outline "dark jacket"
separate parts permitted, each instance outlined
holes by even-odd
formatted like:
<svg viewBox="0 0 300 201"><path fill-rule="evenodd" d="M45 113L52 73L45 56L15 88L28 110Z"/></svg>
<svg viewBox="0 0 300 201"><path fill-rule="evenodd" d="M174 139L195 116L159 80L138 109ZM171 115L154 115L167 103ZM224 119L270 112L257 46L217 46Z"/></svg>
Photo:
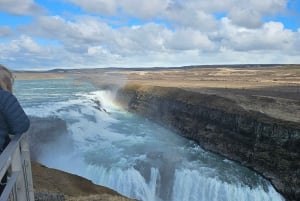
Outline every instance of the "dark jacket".
<svg viewBox="0 0 300 201"><path fill-rule="evenodd" d="M2 152L9 141L9 134L15 135L17 134L21 134L27 131L30 125L30 122L27 116L23 110L15 96L8 92L3 90L0 87L0 153Z"/></svg>

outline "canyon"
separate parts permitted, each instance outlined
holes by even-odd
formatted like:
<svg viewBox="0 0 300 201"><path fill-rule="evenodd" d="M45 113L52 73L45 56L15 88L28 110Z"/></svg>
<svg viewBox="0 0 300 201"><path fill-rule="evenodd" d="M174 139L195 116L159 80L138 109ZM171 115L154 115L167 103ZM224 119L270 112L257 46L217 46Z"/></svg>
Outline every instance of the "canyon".
<svg viewBox="0 0 300 201"><path fill-rule="evenodd" d="M101 89L108 89L116 92L116 102L131 111L154 121L166 127L187 138L194 140L205 149L226 157L254 170L269 180L278 191L288 200L300 200L300 194L300 111L300 65L224 65L222 66L192 66L179 68L123 69L82 69L60 70L45 72L17 72L17 79L52 79L71 78L77 80L78 86L84 82L89 82Z"/></svg>
<svg viewBox="0 0 300 201"><path fill-rule="evenodd" d="M135 85L129 85L124 88L119 90L117 96L117 100L130 111L137 113L161 124L175 131L180 135L193 140L200 144L205 149L220 154L230 159L237 161L246 166L262 174L265 178L269 179L276 189L284 195L289 200L299 200L299 167L300 151L299 153L300 141L300 127L298 123L285 121L277 119L256 111L248 111L239 106L236 102L230 99L214 95L203 94L184 90L176 88L154 87L147 87Z"/></svg>

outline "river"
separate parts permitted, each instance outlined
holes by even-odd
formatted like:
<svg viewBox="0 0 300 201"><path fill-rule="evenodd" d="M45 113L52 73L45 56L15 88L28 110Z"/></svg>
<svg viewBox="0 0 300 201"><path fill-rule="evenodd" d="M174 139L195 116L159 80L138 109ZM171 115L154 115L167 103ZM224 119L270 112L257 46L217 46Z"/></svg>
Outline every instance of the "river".
<svg viewBox="0 0 300 201"><path fill-rule="evenodd" d="M194 142L184 138L163 127L144 118L128 112L113 103L114 93L110 91L100 90L88 83L78 81L71 79L63 79L59 80L17 80L15 86L15 93L24 109L28 115L43 118L47 121L51 121L51 118L60 118L67 124L67 130L54 140L44 144L36 155L36 160L44 165L82 176L91 180L95 183L109 187L129 197L145 201L269 201L284 200L280 194L276 192L270 183L254 172L236 163L218 155L205 151ZM51 136L51 130L45 134Z"/></svg>

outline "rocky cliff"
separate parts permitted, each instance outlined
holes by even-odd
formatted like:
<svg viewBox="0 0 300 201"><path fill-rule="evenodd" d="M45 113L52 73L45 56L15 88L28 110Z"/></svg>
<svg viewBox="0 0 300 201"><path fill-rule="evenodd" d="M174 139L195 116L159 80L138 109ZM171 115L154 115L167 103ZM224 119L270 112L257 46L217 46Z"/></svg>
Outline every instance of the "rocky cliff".
<svg viewBox="0 0 300 201"><path fill-rule="evenodd" d="M117 192L106 187L101 186L93 184L92 182L82 177L46 167L35 162L32 162L32 168L35 200L38 201L86 201L90 200L105 201L135 201L121 195Z"/></svg>
<svg viewBox="0 0 300 201"><path fill-rule="evenodd" d="M194 140L200 144L203 148L220 154L239 162L248 167L262 174L265 178L269 179L276 189L285 196L286 200L300 200L300 125L294 122L286 121L274 118L258 111L246 110L239 105L236 101L228 98L216 95L198 93L177 88L156 87L135 85L129 85L119 90L116 98L118 102L127 107L130 111L135 112L162 124L184 136Z"/></svg>

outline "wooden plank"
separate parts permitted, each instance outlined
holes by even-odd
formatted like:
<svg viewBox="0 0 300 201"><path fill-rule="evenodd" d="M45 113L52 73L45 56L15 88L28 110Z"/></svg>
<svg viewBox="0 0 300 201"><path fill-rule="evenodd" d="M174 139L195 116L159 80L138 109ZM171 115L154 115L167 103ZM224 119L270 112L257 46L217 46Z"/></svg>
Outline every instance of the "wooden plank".
<svg viewBox="0 0 300 201"><path fill-rule="evenodd" d="M17 146L18 148L19 141L21 137L21 135L16 135L18 136L14 136L14 137L8 145L1 154L0 157L0 179L2 179L5 174L6 173L8 168L10 165L12 158L12 156L16 148Z"/></svg>
<svg viewBox="0 0 300 201"><path fill-rule="evenodd" d="M23 163L23 172L25 179L26 187L27 197L30 201L34 201L34 196L33 183L31 167L30 154L30 149L28 141L28 133L25 133L23 138L21 141L21 152Z"/></svg>
<svg viewBox="0 0 300 201"><path fill-rule="evenodd" d="M17 179L21 172L19 171L17 172L13 172L6 185L1 195L0 200L1 201L7 201L16 183Z"/></svg>
<svg viewBox="0 0 300 201"><path fill-rule="evenodd" d="M20 201L26 201L26 195L25 182L23 172L21 156L20 146L18 146L13 154L12 160L11 167L12 172L19 171L21 171L21 173L18 177L16 182L16 186L17 200Z"/></svg>
<svg viewBox="0 0 300 201"><path fill-rule="evenodd" d="M0 180L2 180L2 179L6 173L11 164L11 156L7 161L3 161L6 163L3 163L3 166L1 170L0 171Z"/></svg>
<svg viewBox="0 0 300 201"><path fill-rule="evenodd" d="M5 171L7 170L6 165L7 167L7 161L10 161L13 154L17 146L18 148L19 144L19 143L22 137L22 135L18 135L14 136L10 143L8 145L1 154L0 157L0 172ZM0 174L1 177L0 178L4 177L2 176L4 175ZM6 170L3 170L4 169Z"/></svg>
<svg viewBox="0 0 300 201"><path fill-rule="evenodd" d="M11 193L15 196L18 201L34 201L33 185L31 167L30 157L30 153L28 141L28 137L27 133L23 133L25 134L14 136L14 137L9 144L5 149L0 156L0 178L2 179L7 171L13 172L9 180L9 181L0 197L0 201L7 201Z"/></svg>

